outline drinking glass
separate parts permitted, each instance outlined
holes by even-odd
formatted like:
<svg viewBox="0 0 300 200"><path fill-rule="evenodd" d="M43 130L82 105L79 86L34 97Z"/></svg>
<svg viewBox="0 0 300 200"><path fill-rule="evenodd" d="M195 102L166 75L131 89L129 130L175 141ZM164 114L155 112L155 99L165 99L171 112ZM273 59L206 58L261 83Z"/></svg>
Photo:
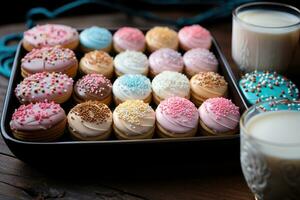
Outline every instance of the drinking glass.
<svg viewBox="0 0 300 200"><path fill-rule="evenodd" d="M257 130L257 129L249 131L246 124L254 117L264 114L273 114L269 112L286 111L290 112L295 112L298 118L300 114L300 101L280 100L272 100L274 101L264 102L254 105L243 114L240 121L240 159L243 173L248 186L254 194L256 200L300 200L300 141L294 140L290 143L282 142L274 142L271 136L270 140L258 138L254 136L253 131ZM283 134L287 134L291 128L289 123L280 124L284 129ZM272 127L273 121L262 121L272 125L265 128L270 134L274 133L274 128ZM297 128L294 133L298 132ZM269 120L273 118L265 118ZM258 123L254 119L253 122Z"/></svg>
<svg viewBox="0 0 300 200"><path fill-rule="evenodd" d="M300 10L287 4L267 2L257 2L255 3L250 3L242 5L233 11L232 34L232 55L233 59L242 72L249 72L255 70L274 70L278 72L286 72L296 50L299 46L300 26ZM277 23L278 20L273 20L273 16L280 19L284 18L285 19ZM248 12L248 17L244 15Z"/></svg>

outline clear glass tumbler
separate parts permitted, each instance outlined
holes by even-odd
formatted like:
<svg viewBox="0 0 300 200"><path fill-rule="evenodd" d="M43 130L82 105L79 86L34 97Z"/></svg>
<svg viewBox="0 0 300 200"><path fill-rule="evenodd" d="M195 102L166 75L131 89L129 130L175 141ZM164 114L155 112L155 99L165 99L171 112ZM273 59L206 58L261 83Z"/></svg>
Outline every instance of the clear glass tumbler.
<svg viewBox="0 0 300 200"><path fill-rule="evenodd" d="M300 13L299 9L286 4L266 2L258 2L254 3L245 4L237 8L233 11L232 38L232 58L242 71L247 72L255 70L275 70L278 72L285 72L288 68L288 66L292 60L295 52L298 47L300 32Z"/></svg>
<svg viewBox="0 0 300 200"><path fill-rule="evenodd" d="M257 200L300 200L300 101L279 100L275 100L258 104L253 106L244 113L240 121L240 134L241 138L240 149L240 159L243 173L249 187Z"/></svg>

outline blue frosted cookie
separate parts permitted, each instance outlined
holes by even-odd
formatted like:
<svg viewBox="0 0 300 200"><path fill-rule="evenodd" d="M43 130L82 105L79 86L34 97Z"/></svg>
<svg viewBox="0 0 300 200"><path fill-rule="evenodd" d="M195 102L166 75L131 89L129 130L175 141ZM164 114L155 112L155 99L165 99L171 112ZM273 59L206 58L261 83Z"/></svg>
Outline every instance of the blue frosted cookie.
<svg viewBox="0 0 300 200"><path fill-rule="evenodd" d="M143 75L137 74L126 74L116 79L113 85L113 92L114 98L116 105L117 105L127 100L142 100L147 103L150 103L152 98L152 91L150 79Z"/></svg>
<svg viewBox="0 0 300 200"><path fill-rule="evenodd" d="M277 72L259 71L255 71L246 74L240 79L239 86L243 94L247 100L249 104L253 104L265 101L276 99L282 99L297 100L299 96L299 91L295 84L283 76L276 73Z"/></svg>
<svg viewBox="0 0 300 200"><path fill-rule="evenodd" d="M81 50L84 52L88 52L94 50L101 50L107 52L108 52L111 50L112 46L112 35L110 31L108 29L95 26L88 28L83 30L80 34L79 37Z"/></svg>

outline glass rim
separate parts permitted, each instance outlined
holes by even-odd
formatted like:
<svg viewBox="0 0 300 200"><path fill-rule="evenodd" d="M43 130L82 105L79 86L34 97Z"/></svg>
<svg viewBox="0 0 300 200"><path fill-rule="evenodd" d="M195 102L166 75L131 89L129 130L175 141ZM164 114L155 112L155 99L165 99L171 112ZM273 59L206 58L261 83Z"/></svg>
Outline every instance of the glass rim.
<svg viewBox="0 0 300 200"><path fill-rule="evenodd" d="M287 4L274 2L250 2L252 3L247 3L239 6L233 10L232 14L233 18L237 20L242 23L246 24L246 25L259 28L272 29L279 29L284 28L282 29L294 27L300 25L300 10L297 8L293 6ZM299 14L294 16L297 16L299 19L299 21L294 24L289 25L285 26L275 26L271 27L259 25L257 25L250 23L244 21L237 16L238 13L241 9L253 6L257 6L255 5L261 5L272 6L284 7L295 11Z"/></svg>
<svg viewBox="0 0 300 200"><path fill-rule="evenodd" d="M245 111L242 115L240 119L239 126L240 124L240 135L248 135L246 136L260 143L265 144L272 146L289 147L300 146L300 142L290 143L282 143L266 141L252 136L251 134L248 134L248 132L245 127L245 119L247 115L260 106L266 103L277 102L281 103L282 102L289 102L294 103L296 102L300 104L300 100L299 100L280 99L276 100L271 100L258 103L253 105ZM264 113L271 112L277 112L275 111L267 111ZM298 112L300 111L296 111L294 112Z"/></svg>

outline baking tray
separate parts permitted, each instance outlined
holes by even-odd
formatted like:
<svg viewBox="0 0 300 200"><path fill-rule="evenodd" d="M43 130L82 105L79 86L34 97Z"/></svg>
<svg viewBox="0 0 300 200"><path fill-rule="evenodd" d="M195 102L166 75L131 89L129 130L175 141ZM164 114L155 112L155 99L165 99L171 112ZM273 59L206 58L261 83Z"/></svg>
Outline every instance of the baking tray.
<svg viewBox="0 0 300 200"><path fill-rule="evenodd" d="M31 142L21 141L13 138L9 125L13 112L20 105L14 94L14 89L18 83L22 80L20 66L21 58L27 53L20 43L16 53L4 103L1 121L1 133L7 145L15 156L24 161L33 164L57 165L59 163L59 167L69 165L67 164L102 166L139 166L157 164L161 165L165 164L175 166L191 164L220 163L220 160L233 160L238 162L239 158L239 134L228 136L199 136L188 138L157 138L145 140L118 140L96 141L71 141L65 138L55 142ZM240 107L240 113L244 112L247 106L241 95L236 84L237 81L229 65L219 47L215 39L213 37L211 50L215 55L219 62L219 73L223 75L228 82L229 90L229 96L236 105ZM117 30L109 30L113 33Z"/></svg>

